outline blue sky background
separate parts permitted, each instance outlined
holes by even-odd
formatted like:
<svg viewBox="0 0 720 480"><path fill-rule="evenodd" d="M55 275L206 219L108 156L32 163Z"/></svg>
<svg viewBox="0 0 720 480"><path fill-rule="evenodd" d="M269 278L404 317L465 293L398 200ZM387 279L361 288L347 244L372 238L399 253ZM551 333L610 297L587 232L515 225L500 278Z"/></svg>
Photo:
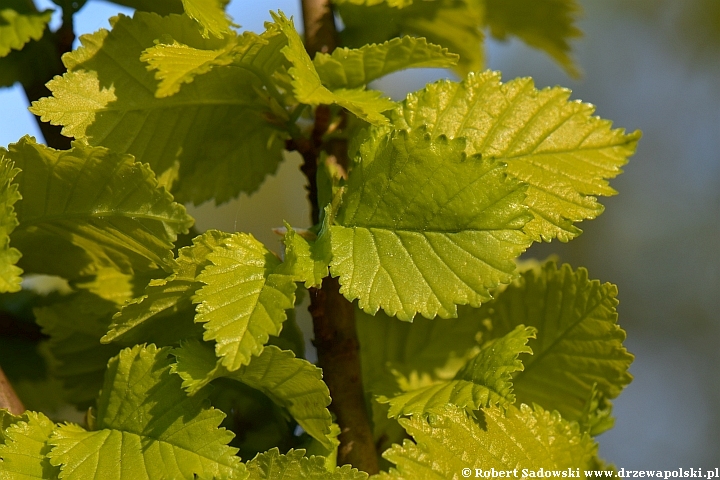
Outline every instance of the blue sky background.
<svg viewBox="0 0 720 480"><path fill-rule="evenodd" d="M573 97L596 104L598 114L631 131L640 128L645 133L624 174L611 183L621 194L603 201L607 209L599 219L581 225L586 234L567 244L554 243L532 247L530 254L542 258L553 252L575 267L587 266L591 277L619 284L620 323L628 332L627 346L637 357L631 369L636 379L615 402L616 428L600 437L601 454L619 467L660 469L720 466L720 314L720 64L720 0L582 0L584 14L579 25L586 35L574 43L574 56L585 73L581 80L570 80L549 58L516 42L488 42L489 67L503 72L504 79L532 75L539 87L561 85L574 89ZM306 226L307 215L298 158L290 155L276 176L268 180L259 193L217 207L206 205L192 209L200 228L250 231L269 245L278 243L269 230L287 220L295 226ZM20 88L0 90L0 145L7 145L27 133L39 135ZM228 8L236 23L258 32L269 18L267 8L279 8L298 19L297 0L250 1L233 0ZM374 85L397 99L448 72L429 71L398 73ZM107 17L125 9L97 0L91 0L76 18L80 34L107 26ZM37 3L52 6L48 0Z"/></svg>

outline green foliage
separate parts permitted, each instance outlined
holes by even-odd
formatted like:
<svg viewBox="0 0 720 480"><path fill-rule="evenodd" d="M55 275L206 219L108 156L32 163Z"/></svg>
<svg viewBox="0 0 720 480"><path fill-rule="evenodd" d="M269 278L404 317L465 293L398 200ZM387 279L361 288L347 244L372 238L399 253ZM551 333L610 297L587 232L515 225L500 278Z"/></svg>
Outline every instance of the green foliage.
<svg viewBox="0 0 720 480"><path fill-rule="evenodd" d="M122 310L114 315L112 323L101 341L105 343L116 341L132 345L149 339L157 343L170 344L193 335L194 306L192 302L195 292L204 285L196 278L210 262L207 257L222 241L228 238L229 234L211 230L193 239L193 245L180 248L173 273L164 279L151 281L147 286L143 295L132 300L123 305Z"/></svg>
<svg viewBox="0 0 720 480"><path fill-rule="evenodd" d="M337 467L329 471L324 465L324 459L314 456L306 457L303 450L292 450L283 456L276 448L257 456L246 465L250 474L249 480L280 480L288 478L300 480L364 480L368 478L367 474L352 468L348 465Z"/></svg>
<svg viewBox="0 0 720 480"><path fill-rule="evenodd" d="M589 279L585 268L573 271L567 264L558 269L552 261L542 267L526 271L492 301L476 311L466 310L459 317L476 316L489 318L492 324L487 333L487 338L501 338L521 324L537 327L537 338L529 343L534 355L525 360L525 370L516 374L513 382L518 400L527 404L537 403L547 409L557 410L568 420L581 420L586 404L599 395L606 399L616 398L632 378L627 370L634 357L621 345L627 334L617 325L617 286Z"/></svg>
<svg viewBox="0 0 720 480"><path fill-rule="evenodd" d="M557 238L565 242L582 233L573 222L594 218L604 210L594 196L615 194L606 181L621 172L620 168L634 151L640 132L625 135L623 130L611 128L611 122L592 116L594 106L569 100L570 90L558 87L536 90L531 78L518 79L502 84L498 72L488 72L481 74L471 74L462 82L441 81L427 86L424 90L411 94L394 114L394 123L398 128L429 129L433 135L446 135L451 138L461 137L466 139L465 152L469 155L479 154L506 163L508 173L529 185L526 202L534 217L523 229L535 241Z"/></svg>
<svg viewBox="0 0 720 480"><path fill-rule="evenodd" d="M378 479L409 478L451 478L468 465L468 458L472 459L473 465L482 465L483 470L511 470L518 468L537 470L541 468L548 470L582 469L589 467L598 447L587 434L580 433L577 425L562 419L557 412L547 412L538 407L531 408L523 404L519 409L515 407L483 409L480 419L474 419L457 407L447 406L444 412L427 416L414 416L400 422L415 441L407 440L385 452L384 456L397 466L388 473L379 475Z"/></svg>
<svg viewBox="0 0 720 480"><path fill-rule="evenodd" d="M458 56L450 53L445 49L436 45L430 44L424 38L406 37L395 38L380 44L365 45L358 49L338 48L330 54L318 53L312 61L323 84L330 89L361 87L375 80L393 72L409 68L434 67L451 67L457 63Z"/></svg>
<svg viewBox="0 0 720 480"><path fill-rule="evenodd" d="M2 192L0 218L0 242L2 249L0 253L0 292L18 292L20 288L22 270L15 265L22 255L17 249L9 246L11 234L18 224L17 216L13 206L22 197L18 191L18 185L12 181L21 170L15 168L11 160L2 156L0 160L0 188Z"/></svg>
<svg viewBox="0 0 720 480"><path fill-rule="evenodd" d="M569 40L582 35L580 31L574 24L574 18L580 10L575 0L539 0L531 2L525 2L521 0L485 0L486 8L486 21L493 36L500 39L505 39L510 35L517 36L530 46L544 50L564 68L571 76L579 76L579 72L569 55L570 49Z"/></svg>
<svg viewBox="0 0 720 480"><path fill-rule="evenodd" d="M515 0L335 0L333 9L344 19L338 48L310 57L292 19L274 12L262 33L236 32L222 0L116 0L138 11L111 19L111 29L81 36L81 47L61 57L67 73L51 78L59 64L57 33L48 29L49 14L10 2L0 12L0 86L47 84L52 94L33 103L31 111L75 139L70 150L55 150L27 137L0 150L0 293L13 293L2 306L13 323L18 301L41 329L43 341L27 348L67 404L89 409L82 424L66 423L57 412L12 414L0 408L0 478L189 478L361 480L376 472L342 464L355 447L337 371L346 376L348 391L362 384L357 411L370 415L371 455L385 470L372 478L452 478L469 465L500 470L602 468L593 437L612 427L611 402L631 380L624 331L617 325L617 287L589 279L587 271L549 263L518 269L518 257L536 241L573 240L580 232L575 223L598 216L604 209L596 197L616 193L608 184L634 150L640 133L626 134L559 87L537 90L529 78L500 83L500 73L482 72L485 31L499 38L513 35L549 54L573 75L569 41L580 34L573 22L578 8L573 0L539 0L530 6ZM194 221L179 202L223 202L255 190L276 170L285 149L300 152L317 223L306 228L281 227L282 250L276 253L247 233L189 231ZM417 67L452 68L462 81L439 80L396 104L367 84L396 71ZM341 351L324 370L307 360L297 307L309 296L321 363L329 343ZM323 331L323 321L333 327L356 324L349 337ZM66 21L84 2L57 1ZM346 365L359 342L361 379ZM48 295L27 292L31 283Z"/></svg>
<svg viewBox="0 0 720 480"><path fill-rule="evenodd" d="M292 351L284 351L272 345L266 347L259 356L253 358L250 363L233 372L228 371L215 356L211 348L206 348L201 342L185 342L174 353L177 358L177 363L174 369L183 380L183 386L190 394L194 394L209 382L215 379L224 377L239 381L264 393L278 405L287 409L290 414L307 433L329 449L333 447L334 437L331 433L331 417L327 407L331 402L327 386L321 381L322 375L321 370L305 360L296 358Z"/></svg>
<svg viewBox="0 0 720 480"><path fill-rule="evenodd" d="M47 24L50 20L52 15L52 11L37 12L30 8L27 3L22 1L13 0L4 2L0 10L0 58L9 54L11 50L20 50L31 40L38 40L42 37Z"/></svg>
<svg viewBox="0 0 720 480"><path fill-rule="evenodd" d="M281 262L276 256L250 235L236 234L224 241L207 256L212 265L205 268L197 279L206 285L197 292L196 300L199 304L196 322L205 323L204 341L216 341L215 351L226 368L233 371L250 362L251 355L259 355L270 335L278 335L287 316L284 311L294 306L296 284L291 276L276 272Z"/></svg>
<svg viewBox="0 0 720 480"><path fill-rule="evenodd" d="M380 403L389 403L390 407L388 415L392 417L436 412L443 409L449 404L464 408L469 412L485 407L512 404L515 399L512 393L512 374L523 370L523 364L518 358L519 353L533 353L526 345L528 339L535 336L535 329L520 326L511 332L493 342L483 345L479 353L460 370L452 380L424 385L414 388L410 385L407 391L391 398L379 397Z"/></svg>
<svg viewBox="0 0 720 480"><path fill-rule="evenodd" d="M0 148L0 158L12 162L21 171L15 177L22 200L14 204L19 224L11 234L11 243L24 253L20 265L25 271L62 276L69 279L95 274L103 268L113 268L126 273L147 271L159 268L172 269L172 250L177 234L187 232L193 221L163 188L159 187L152 171L146 166L135 162L131 156L115 154L104 148L90 147L77 141L70 151L57 151L39 144L28 136L7 149Z"/></svg>
<svg viewBox="0 0 720 480"><path fill-rule="evenodd" d="M123 351L109 363L102 391L98 400L97 414L89 431L73 424L58 426L50 442L53 448L49 455L52 464L61 467L64 479L85 478L99 470L120 479L154 478L169 476L177 478L192 478L195 474L205 476L230 476L243 473L244 467L234 455L235 450L226 445L233 436L230 432L216 428L224 416L222 412L204 406L202 396L187 397L180 388L181 379L170 373L171 363L166 349L139 346Z"/></svg>
<svg viewBox="0 0 720 480"><path fill-rule="evenodd" d="M50 452L49 438L55 425L43 413L28 412L16 417L4 412L0 411L3 420L0 424L3 428L3 432L0 438L0 479L9 480L18 478L31 479L42 479L57 478L58 469L52 465L46 455Z"/></svg>
<svg viewBox="0 0 720 480"><path fill-rule="evenodd" d="M196 79L176 94L168 97L156 98L156 76L141 59L142 53L155 45L155 39L168 38L193 48L211 50L222 48L230 39L204 39L190 18L182 16L161 17L155 14L137 12L132 19L121 16L115 20L111 32L102 30L81 39L83 47L62 58L69 71L63 77L52 80L48 85L54 96L38 101L31 110L44 120L63 126L66 135L84 139L93 145L102 145L116 152L133 154L139 162L150 164L160 177L179 176L173 191L179 200L198 203L213 198L220 204L242 192L253 192L267 175L275 171L280 161L283 137L264 89L273 88L268 77L284 60L279 51L285 40L273 27L238 60L245 68L215 68Z"/></svg>
<svg viewBox="0 0 720 480"><path fill-rule="evenodd" d="M359 306L372 315L380 308L390 315L410 321L417 312L428 318L456 316L456 304L478 305L491 298L488 290L511 280L515 265L513 261L530 243L521 230L530 217L523 202L525 186L507 177L504 164L478 156L465 156L465 139L449 140L444 137L433 138L430 133L420 129L410 132L378 129L371 132L359 148L360 153L348 182L342 205L330 230L333 257L330 273L339 276L343 294L350 300L359 299Z"/></svg>

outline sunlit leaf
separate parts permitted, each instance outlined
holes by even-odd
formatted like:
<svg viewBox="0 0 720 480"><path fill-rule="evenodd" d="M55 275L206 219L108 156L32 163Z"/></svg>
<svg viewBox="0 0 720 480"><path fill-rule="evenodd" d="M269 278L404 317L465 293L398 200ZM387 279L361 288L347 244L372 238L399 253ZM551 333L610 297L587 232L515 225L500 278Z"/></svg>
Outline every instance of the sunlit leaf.
<svg viewBox="0 0 720 480"><path fill-rule="evenodd" d="M16 264L21 256L20 251L10 245L10 235L18 224L17 216L14 209L14 204L21 199L17 183L13 181L20 170L14 167L14 163L0 151L0 292L18 292L20 288L22 270Z"/></svg>
<svg viewBox="0 0 720 480"><path fill-rule="evenodd" d="M526 202L535 217L523 230L535 241L557 239L568 241L582 232L572 223L597 217L604 209L595 196L616 194L606 181L621 173L620 168L634 152L640 133L625 134L624 130L611 128L612 122L593 116L594 106L576 101L569 101L570 91L560 87L536 90L530 78L515 79L503 84L497 71L469 75L463 82L440 81L410 95L396 112L393 119L396 128L428 128L433 135L446 135L450 138L464 137L467 141L465 152L469 155L477 154L506 163L508 173L529 185Z"/></svg>
<svg viewBox="0 0 720 480"><path fill-rule="evenodd" d="M296 284L291 276L274 272L282 261L249 234L235 234L220 243L206 258L213 264L206 267L196 279L205 284L197 293L195 300L198 304L196 322L204 323L204 339L216 341L216 354L223 359L222 363L228 370L233 371L250 362L251 356L260 354L270 335L278 335L287 316L286 311L294 306Z"/></svg>
<svg viewBox="0 0 720 480"><path fill-rule="evenodd" d="M470 465L476 465L486 471L493 469L500 470L526 469L535 472L540 469L558 471L570 469L574 472L590 466L598 447L587 434L581 434L577 424L563 420L557 412L552 413L544 411L537 406L534 410L526 405L517 407L483 409L479 414L482 426L459 407L447 407L444 412L425 416L416 416L399 421L415 441L405 440L402 446L396 444L382 455L396 465L388 473L380 473L377 480L408 479L453 478Z"/></svg>
<svg viewBox="0 0 720 480"><path fill-rule="evenodd" d="M322 85L320 77L303 44L301 39L292 22L281 14L276 14L273 19L286 36L289 44L283 48L283 53L292 66L288 71L292 79L293 93L298 102L312 105L329 104L337 104L352 112L361 119L373 124L382 125L387 123L387 118L381 113L393 109L395 104L391 100L381 97L381 93L377 91L365 90L361 88L339 89L332 91Z"/></svg>
<svg viewBox="0 0 720 480"><path fill-rule="evenodd" d="M244 479L245 468L234 454L236 450L227 446L234 434L217 427L224 417L222 412L206 406L202 395L187 397L180 387L181 379L170 373L170 361L167 349L158 349L152 345L146 347L140 346L124 350L109 363L93 427L90 431L71 424L59 426L50 441L53 447L49 455L52 464L61 467L63 479L86 479L101 471L105 477L126 480L161 478L192 478L196 475L208 478L237 476Z"/></svg>
<svg viewBox="0 0 720 480"><path fill-rule="evenodd" d="M333 257L330 273L340 278L341 292L350 300L359 299L359 307L373 315L380 307L389 315L410 321L418 311L427 318L455 316L457 304L477 306L491 298L489 290L512 279L515 268L514 260L530 243L521 230L530 217L523 203L525 187L507 176L503 165L487 157L465 156L465 141L431 137L428 132L419 129L411 131L374 132L360 147L359 161L351 170L342 204L335 219L336 225L329 228Z"/></svg>
<svg viewBox="0 0 720 480"><path fill-rule="evenodd" d="M364 480L368 478L368 474L353 468L349 465L335 468L329 471L325 466L325 461L324 457L314 456L308 457L304 456L304 450L291 450L285 454L279 454L279 449L275 448L265 453L260 454L246 464L250 475L249 480L283 480L287 479L300 480Z"/></svg>
<svg viewBox="0 0 720 480"><path fill-rule="evenodd" d="M357 49L337 48L330 54L318 53L313 60L314 65L323 84L329 89L350 88L358 88L393 72L409 68L450 68L458 62L458 56L437 45L430 44L423 38L405 36L401 38L395 38L381 44L366 45Z"/></svg>
<svg viewBox="0 0 720 480"><path fill-rule="evenodd" d="M0 480L33 479L40 479L49 480L58 478L59 469L50 464L47 455L51 448L48 441L55 428L55 424L42 413L30 412L11 418L9 414L0 410L0 417L5 417L0 424L0 469Z"/></svg>

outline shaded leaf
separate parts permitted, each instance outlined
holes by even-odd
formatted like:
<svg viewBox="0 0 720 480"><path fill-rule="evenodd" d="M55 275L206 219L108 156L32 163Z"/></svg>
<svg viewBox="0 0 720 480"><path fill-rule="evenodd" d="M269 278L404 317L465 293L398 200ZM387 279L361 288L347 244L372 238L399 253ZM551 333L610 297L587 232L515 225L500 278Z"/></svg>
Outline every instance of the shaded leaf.
<svg viewBox="0 0 720 480"><path fill-rule="evenodd" d="M231 234L210 230L195 238L192 246L184 247L179 250L176 265L172 274L165 278L151 281L145 289L144 295L129 302L114 316L108 332L102 338L102 343L119 342L128 345L150 340L159 343L173 343L195 333L194 323L195 307L192 301L194 294L204 285L196 278L210 262L206 257L210 252Z"/></svg>
<svg viewBox="0 0 720 480"><path fill-rule="evenodd" d="M529 2L522 0L485 0L486 21L493 36L502 40L511 35L517 36L530 46L543 50L555 60L573 77L579 76L579 72L569 54L571 49L568 40L581 36L581 32L574 24L580 8L576 0L536 0Z"/></svg>
<svg viewBox="0 0 720 480"><path fill-rule="evenodd" d="M139 162L146 163L162 178L177 170L178 179L173 189L179 201L193 201L196 205L213 197L218 204L227 201L241 193L255 191L268 174L276 170L284 146L283 119L278 120L270 92L276 91L270 75L286 62L279 50L287 43L284 35L273 26L234 60L238 66L217 66L184 86L176 95L156 99L158 83L154 74L140 58L144 51L156 45L155 40L168 38L194 49L221 50L234 39L203 39L190 17L174 15L166 17L137 11L133 18L122 16L115 18L111 32L104 30L81 37L82 47L63 57L69 72L48 82L53 96L34 103L31 110L45 121L62 126L64 135L82 138L91 144L105 146L117 152L133 154Z"/></svg>
<svg viewBox="0 0 720 480"><path fill-rule="evenodd" d="M194 394L214 379L225 377L239 381L264 393L278 405L287 409L290 414L307 433L317 440L326 448L331 449L335 441L331 433L332 418L327 408L331 401L328 388L322 380L322 370L305 360L296 358L292 351L284 351L272 345L266 346L258 356L252 358L248 364L235 371L230 372L222 366L214 354L212 347L197 341L183 342L180 348L173 350L178 362L173 370L183 378L183 386L190 394Z"/></svg>
<svg viewBox="0 0 720 480"><path fill-rule="evenodd" d="M405 3L405 8L395 8L400 2L393 2L394 4L374 2L372 6L361 5L345 2L337 6L337 11L342 18L345 29L340 32L341 45L352 48L360 48L364 45L375 43L379 44L395 38L407 35L424 38L429 42L443 47L460 56L456 69L463 76L469 72L481 69L484 63L482 44L484 38L481 29L483 22L482 8L473 0L438 0L436 1L416 1L411 4Z"/></svg>
<svg viewBox="0 0 720 480"><path fill-rule="evenodd" d="M18 82L25 86L41 85L58 73L64 70L62 63L58 56L54 41L54 34L50 29L46 29L44 35L37 41L31 40L20 50L11 50L9 54L0 58L0 87L8 87Z"/></svg>
<svg viewBox="0 0 720 480"><path fill-rule="evenodd" d="M46 27L52 16L52 11L48 10L41 12L33 11L34 7L28 7L28 4L24 2L3 2L10 5L8 9L4 4L0 9L0 57L4 57L9 54L11 50L20 50L31 40L38 40L42 37Z"/></svg>
<svg viewBox="0 0 720 480"><path fill-rule="evenodd" d="M456 374L455 378L449 381L442 381L410 390L390 398L382 396L378 399L381 403L389 403L390 407L388 415L394 417L406 415L433 413L441 411L449 404L464 408L469 413L480 408L495 406L504 406L514 403L515 398L512 392L512 374L523 370L523 363L518 359L519 353L533 353L526 345L528 338L535 338L535 328L519 326L511 332L493 342L484 345L476 356Z"/></svg>
<svg viewBox="0 0 720 480"><path fill-rule="evenodd" d="M487 338L498 338L520 325L534 326L538 330L537 339L529 341L534 355L525 360L525 371L517 373L513 381L516 396L520 402L536 403L547 409L557 410L568 420L587 418L586 405L595 389L607 399L616 398L631 379L628 369L633 359L622 344L626 334L617 324L617 286L589 279L587 271L583 267L574 272L567 264L558 269L554 262L549 262L541 268L529 270L497 296L496 300L485 305L478 311L461 311L460 317L477 316L490 319L493 323Z"/></svg>
<svg viewBox="0 0 720 480"><path fill-rule="evenodd" d="M634 152L640 133L625 134L623 129L611 129L611 122L593 116L594 106L576 101L569 101L570 91L560 87L536 90L530 78L517 79L501 84L499 73L490 71L480 74L471 74L462 82L440 81L410 95L396 112L392 120L396 128L428 128L433 135L446 135L451 138L466 138L466 154L477 154L506 163L508 173L529 185L526 202L535 217L523 230L535 241L557 239L568 241L582 232L572 223L597 217L604 209L595 196L616 194L606 181L622 172L620 168Z"/></svg>
<svg viewBox="0 0 720 480"><path fill-rule="evenodd" d="M19 265L29 272L59 275L69 279L94 274L105 267L127 273L152 270L160 267L170 270L173 264L172 244L178 233L187 231L193 222L182 205L173 202L172 196L158 185L153 173L147 166L134 162L132 156L115 154L103 148L91 147L76 141L70 151L58 151L38 144L31 137L24 137L20 142L10 145L9 150L0 148L0 156L9 159L22 171L15 177L23 200L15 204L19 225L11 235L12 242L24 255Z"/></svg>

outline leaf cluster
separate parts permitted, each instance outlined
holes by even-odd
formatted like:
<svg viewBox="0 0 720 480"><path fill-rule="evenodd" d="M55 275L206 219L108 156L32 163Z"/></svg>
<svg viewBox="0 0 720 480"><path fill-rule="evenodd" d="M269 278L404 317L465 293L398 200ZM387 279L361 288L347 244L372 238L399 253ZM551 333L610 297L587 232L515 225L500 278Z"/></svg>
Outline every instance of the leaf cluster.
<svg viewBox="0 0 720 480"><path fill-rule="evenodd" d="M221 0L117 1L138 11L111 19L111 29L81 36L81 46L61 59L67 71L46 84L53 94L32 104L31 111L75 139L70 150L53 150L28 136L0 151L0 292L17 294L31 277L64 286L37 303L32 315L46 337L40 351L67 402L88 410L84 423L62 423L38 410L15 415L0 409L0 478L234 478L363 479L368 473L337 462L340 430L331 411L334 402L320 368L305 358L305 342L295 318L302 297L316 293L327 277L337 277L342 295L354 306L367 408L377 452L386 462L378 478L451 478L472 460L484 468L588 468L599 463L594 437L612 426L611 402L631 380L624 331L617 325L617 287L590 279L586 270L549 262L518 268L518 257L535 242L572 239L581 233L575 223L598 216L604 210L596 197L615 193L608 183L634 151L640 133L628 133L593 115L594 106L571 100L569 91L559 87L537 90L529 78L502 82L498 72L482 71L482 41L485 30L500 38L513 34L548 53L571 73L577 72L568 55L576 6L572 0L542 0L528 10L518 1L470 0L337 0L334 5L344 24L340 48L310 58L292 20L277 11L263 33L236 32ZM295 149L315 162L310 201L322 212L318 223L302 229L285 224L278 253L247 233L196 232L183 203L222 202L256 190L277 167L287 149ZM0 12L0 66L42 39L50 15L11 8ZM462 81L442 80L393 103L367 84L399 70L418 67L453 68ZM320 112L326 112L326 129L318 134Z"/></svg>

